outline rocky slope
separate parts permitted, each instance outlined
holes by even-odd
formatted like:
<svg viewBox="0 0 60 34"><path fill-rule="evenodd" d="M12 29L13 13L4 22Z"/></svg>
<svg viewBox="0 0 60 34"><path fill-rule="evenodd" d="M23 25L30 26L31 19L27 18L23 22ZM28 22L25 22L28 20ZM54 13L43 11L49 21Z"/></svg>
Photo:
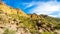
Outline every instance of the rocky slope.
<svg viewBox="0 0 60 34"><path fill-rule="evenodd" d="M13 8L9 6L8 6L5 4L1 2L0 3L0 34L60 34L59 31L60 33L60 18L56 18L45 15L41 14L42 15L32 14L26 14L22 11L18 9ZM29 17L29 18L28 19L28 17Z"/></svg>
<svg viewBox="0 0 60 34"><path fill-rule="evenodd" d="M17 14L17 13L21 15L22 16L26 16L27 17L29 16L25 14L22 10L16 9L6 5L5 3L1 2L0 3L0 11L1 11L7 14Z"/></svg>

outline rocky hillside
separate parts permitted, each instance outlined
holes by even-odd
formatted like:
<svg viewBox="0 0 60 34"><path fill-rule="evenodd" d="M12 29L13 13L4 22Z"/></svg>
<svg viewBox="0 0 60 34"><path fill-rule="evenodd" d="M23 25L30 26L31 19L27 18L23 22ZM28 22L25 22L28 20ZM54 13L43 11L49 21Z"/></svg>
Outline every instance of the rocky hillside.
<svg viewBox="0 0 60 34"><path fill-rule="evenodd" d="M0 34L60 34L60 18L49 17L51 16L40 14L42 15L32 14L26 14L22 11L18 9L13 8L9 6L8 6L5 4L1 2L0 3ZM29 17L29 18L28 19L28 17Z"/></svg>
<svg viewBox="0 0 60 34"><path fill-rule="evenodd" d="M1 2L0 3L0 11L4 12L6 14L21 14L19 15L27 17L29 16L25 14L22 10L16 9L6 5L5 3Z"/></svg>

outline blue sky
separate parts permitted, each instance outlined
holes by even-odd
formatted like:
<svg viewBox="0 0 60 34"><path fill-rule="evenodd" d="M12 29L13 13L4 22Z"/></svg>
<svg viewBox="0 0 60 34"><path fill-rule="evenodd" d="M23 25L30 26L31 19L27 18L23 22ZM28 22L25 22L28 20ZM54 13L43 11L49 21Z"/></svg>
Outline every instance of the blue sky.
<svg viewBox="0 0 60 34"><path fill-rule="evenodd" d="M11 7L22 9L25 13L30 14L35 13L39 15L40 14L44 14L54 17L60 17L60 0L3 0L3 2L10 6L13 6Z"/></svg>

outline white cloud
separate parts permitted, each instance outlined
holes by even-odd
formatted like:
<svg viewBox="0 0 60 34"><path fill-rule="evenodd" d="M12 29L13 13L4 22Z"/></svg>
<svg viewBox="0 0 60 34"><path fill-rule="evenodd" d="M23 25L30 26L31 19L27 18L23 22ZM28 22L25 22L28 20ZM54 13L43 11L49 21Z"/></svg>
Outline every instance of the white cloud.
<svg viewBox="0 0 60 34"><path fill-rule="evenodd" d="M36 7L31 9L30 12L31 13L35 13L39 15L40 14L46 14L53 17L59 17L60 15L49 15L55 12L60 12L60 2L59 4L56 0L54 1L43 2L37 1L39 2L34 2L28 3L28 4L25 9L30 7L34 5L36 5Z"/></svg>
<svg viewBox="0 0 60 34"><path fill-rule="evenodd" d="M23 3L23 5L26 5L24 9L30 8L31 7L35 5L35 3L33 2L29 3Z"/></svg>
<svg viewBox="0 0 60 34"><path fill-rule="evenodd" d="M55 12L60 12L60 3L55 0L53 0L46 2L42 2L38 1L36 2L32 1L31 3L25 3L28 5L24 8L26 9L31 7L35 5L36 5L36 7L31 9L30 12L31 13L35 13L39 15L40 14L44 14L54 17L60 17L60 13L57 15L49 15Z"/></svg>
<svg viewBox="0 0 60 34"><path fill-rule="evenodd" d="M52 13L56 11L60 11L60 4L59 4L56 2L45 2L41 3L42 2L38 3L37 7L36 7L31 10L33 12L31 13L42 14L47 14L47 15Z"/></svg>

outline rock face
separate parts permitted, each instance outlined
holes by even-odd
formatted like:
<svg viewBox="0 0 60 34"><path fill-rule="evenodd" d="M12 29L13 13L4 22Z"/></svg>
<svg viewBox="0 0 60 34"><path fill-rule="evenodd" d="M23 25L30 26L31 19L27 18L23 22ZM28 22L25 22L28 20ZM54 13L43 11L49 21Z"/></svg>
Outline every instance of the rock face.
<svg viewBox="0 0 60 34"><path fill-rule="evenodd" d="M16 9L6 5L5 3L1 2L0 3L0 11L1 11L7 14L21 14L19 15L27 17L29 16L22 11L23 10Z"/></svg>

